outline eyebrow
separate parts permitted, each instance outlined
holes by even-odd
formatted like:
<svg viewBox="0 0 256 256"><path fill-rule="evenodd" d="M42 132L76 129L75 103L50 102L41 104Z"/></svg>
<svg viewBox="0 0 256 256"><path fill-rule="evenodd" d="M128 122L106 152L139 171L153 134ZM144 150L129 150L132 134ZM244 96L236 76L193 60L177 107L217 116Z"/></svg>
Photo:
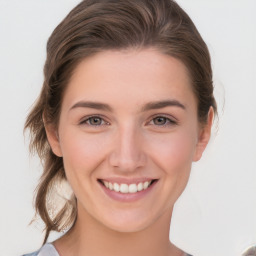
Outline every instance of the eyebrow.
<svg viewBox="0 0 256 256"><path fill-rule="evenodd" d="M164 100L162 101L150 102L146 104L142 107L142 112L143 112L154 109L158 109L170 106L178 107L181 108L185 110L186 109L185 105L184 105L178 101L176 100Z"/></svg>
<svg viewBox="0 0 256 256"><path fill-rule="evenodd" d="M146 104L142 107L141 112L144 112L150 110L164 108L170 106L178 107L184 109L185 111L186 107L183 104L176 100L160 100L162 101L150 102ZM86 101L79 101L70 108L70 110L77 108L89 108L106 111L113 112L113 108L110 105L98 102Z"/></svg>
<svg viewBox="0 0 256 256"><path fill-rule="evenodd" d="M103 110L111 112L114 110L107 104L97 102L85 101L80 101L78 102L71 107L70 110L77 108L91 108L99 110Z"/></svg>

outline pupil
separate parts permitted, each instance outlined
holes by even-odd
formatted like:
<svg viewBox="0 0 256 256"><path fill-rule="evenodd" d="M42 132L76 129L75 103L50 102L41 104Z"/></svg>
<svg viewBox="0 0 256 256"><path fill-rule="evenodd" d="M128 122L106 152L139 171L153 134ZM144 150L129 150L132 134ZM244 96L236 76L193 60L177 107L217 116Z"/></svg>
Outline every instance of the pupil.
<svg viewBox="0 0 256 256"><path fill-rule="evenodd" d="M92 118L91 121L91 123L95 125L99 125L101 122L100 118Z"/></svg>
<svg viewBox="0 0 256 256"><path fill-rule="evenodd" d="M160 124L165 124L166 120L164 117L158 117L157 119L156 117L156 122L155 123L159 125Z"/></svg>

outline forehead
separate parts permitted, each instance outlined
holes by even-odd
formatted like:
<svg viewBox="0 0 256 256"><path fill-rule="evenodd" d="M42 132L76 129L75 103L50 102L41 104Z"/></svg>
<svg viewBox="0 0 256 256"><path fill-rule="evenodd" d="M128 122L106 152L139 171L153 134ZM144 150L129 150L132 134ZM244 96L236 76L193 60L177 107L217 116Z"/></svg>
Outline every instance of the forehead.
<svg viewBox="0 0 256 256"><path fill-rule="evenodd" d="M165 98L174 98L178 100L188 101L194 98L188 72L184 64L176 58L166 55L155 49L151 48L150 49L136 50L132 49L119 51L110 50L101 52L85 59L78 65L74 71L67 88L64 98L65 103L71 104L79 100L92 100L113 103L118 102L122 104L128 100L138 104L144 100L157 100Z"/></svg>

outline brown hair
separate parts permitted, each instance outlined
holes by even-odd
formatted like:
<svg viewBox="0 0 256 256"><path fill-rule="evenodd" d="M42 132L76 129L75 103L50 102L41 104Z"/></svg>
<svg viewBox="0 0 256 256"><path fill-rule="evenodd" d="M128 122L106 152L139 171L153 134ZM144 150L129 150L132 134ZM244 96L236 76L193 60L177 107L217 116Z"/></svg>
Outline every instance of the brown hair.
<svg viewBox="0 0 256 256"><path fill-rule="evenodd" d="M109 49L120 49L154 47L166 54L181 60L186 66L191 76L192 86L198 102L198 118L201 123L206 122L210 106L216 111L216 104L213 94L212 73L210 57L207 47L189 16L172 0L84 0L70 12L64 20L54 30L47 43L47 56L44 68L44 81L41 93L31 112L28 116L25 125L25 129L30 129L31 140L30 149L37 152L43 163L43 172L37 189L35 203L36 210L46 225L45 243L51 230L59 231L65 228L70 228L75 222L77 213L75 196L66 199L65 204L53 215L47 203L50 194L57 182L66 181L62 158L56 156L52 151L47 140L44 122L58 126L58 123L63 95L73 71L80 61L90 55Z"/></svg>

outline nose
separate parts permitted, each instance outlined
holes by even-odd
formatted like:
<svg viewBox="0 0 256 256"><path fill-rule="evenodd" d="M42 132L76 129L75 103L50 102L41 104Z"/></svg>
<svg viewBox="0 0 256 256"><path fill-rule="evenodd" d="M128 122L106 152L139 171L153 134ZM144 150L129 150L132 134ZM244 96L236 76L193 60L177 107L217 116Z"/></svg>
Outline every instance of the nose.
<svg viewBox="0 0 256 256"><path fill-rule="evenodd" d="M110 165L120 171L125 172L132 172L137 170L142 167L146 165L146 155L143 149L143 141L142 134L137 130L133 128L129 127L122 128L117 133L113 142L113 146L112 151L109 156L109 161Z"/></svg>

